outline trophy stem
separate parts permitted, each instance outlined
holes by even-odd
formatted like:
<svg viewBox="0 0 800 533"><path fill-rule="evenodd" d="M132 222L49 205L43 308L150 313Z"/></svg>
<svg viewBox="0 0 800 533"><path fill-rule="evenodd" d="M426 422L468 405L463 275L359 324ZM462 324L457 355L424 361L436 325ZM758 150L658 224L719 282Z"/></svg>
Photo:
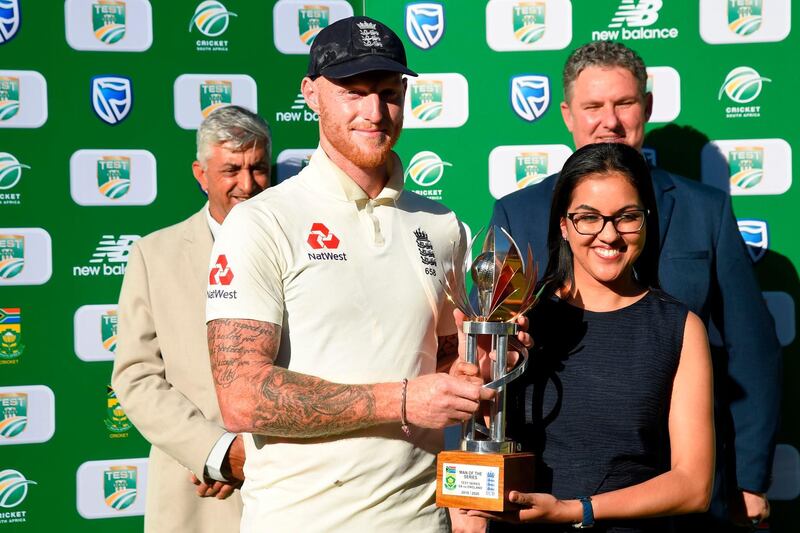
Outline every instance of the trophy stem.
<svg viewBox="0 0 800 533"><path fill-rule="evenodd" d="M466 335L466 345L465 358L466 362L477 365L477 335L470 333ZM475 429L476 417L480 414L473 414L472 418L465 422L462 426L462 442L466 439L475 440Z"/></svg>
<svg viewBox="0 0 800 533"><path fill-rule="evenodd" d="M492 418L491 439L498 442L505 441L506 418L506 399L505 386L501 386L496 391L496 398L492 405ZM493 336L493 343L496 355L492 371L493 380L497 380L506 374L507 358L508 337L504 335Z"/></svg>

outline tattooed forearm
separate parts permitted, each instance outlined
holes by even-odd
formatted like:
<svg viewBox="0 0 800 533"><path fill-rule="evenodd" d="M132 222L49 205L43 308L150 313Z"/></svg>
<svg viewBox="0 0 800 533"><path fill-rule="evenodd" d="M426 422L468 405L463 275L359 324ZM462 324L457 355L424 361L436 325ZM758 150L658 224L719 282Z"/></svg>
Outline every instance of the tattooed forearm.
<svg viewBox="0 0 800 533"><path fill-rule="evenodd" d="M458 338L457 334L454 334L438 338L439 344L437 355L437 372L448 372L451 366L458 356Z"/></svg>
<svg viewBox="0 0 800 533"><path fill-rule="evenodd" d="M371 385L345 385L328 382L319 378L298 373L273 365L280 342L280 327L274 324L253 320L224 319L208 322L208 338L212 372L222 413L227 427L232 430L295 438L317 437L353 431L376 423L376 399Z"/></svg>

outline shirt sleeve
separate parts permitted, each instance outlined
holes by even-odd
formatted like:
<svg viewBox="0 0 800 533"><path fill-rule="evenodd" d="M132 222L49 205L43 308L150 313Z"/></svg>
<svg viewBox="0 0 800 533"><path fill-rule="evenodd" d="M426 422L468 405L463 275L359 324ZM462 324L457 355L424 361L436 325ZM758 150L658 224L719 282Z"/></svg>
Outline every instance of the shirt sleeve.
<svg viewBox="0 0 800 533"><path fill-rule="evenodd" d="M210 261L207 292L206 320L225 319L250 319L282 325L284 309L283 284L285 265L282 248L279 243L282 232L270 212L258 211L250 205L235 206L226 218L219 231L213 247Z"/></svg>

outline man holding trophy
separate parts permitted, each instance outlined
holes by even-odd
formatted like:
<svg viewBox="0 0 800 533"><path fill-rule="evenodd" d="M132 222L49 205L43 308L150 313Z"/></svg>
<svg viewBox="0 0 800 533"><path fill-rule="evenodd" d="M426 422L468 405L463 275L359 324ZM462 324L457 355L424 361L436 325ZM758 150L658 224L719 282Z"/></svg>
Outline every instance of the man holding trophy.
<svg viewBox="0 0 800 533"><path fill-rule="evenodd" d="M452 263L463 244L463 231L454 214L439 204L403 190L403 166L392 150L401 130L406 75L417 75L407 67L403 43L388 27L368 17L353 17L333 23L318 34L311 48L308 73L300 86L308 106L319 114L320 146L301 173L232 210L214 244L211 271L225 271L223 287L211 283L207 308L209 352L223 420L229 430L247 434L242 532L262 531L267 524L274 531L449 531L447 516L434 502L436 453L441 450L444 427L470 419L482 400L493 398L495 392L483 386L477 366L456 361L458 342L453 307L445 296L444 266ZM516 338L530 342L523 332Z"/></svg>

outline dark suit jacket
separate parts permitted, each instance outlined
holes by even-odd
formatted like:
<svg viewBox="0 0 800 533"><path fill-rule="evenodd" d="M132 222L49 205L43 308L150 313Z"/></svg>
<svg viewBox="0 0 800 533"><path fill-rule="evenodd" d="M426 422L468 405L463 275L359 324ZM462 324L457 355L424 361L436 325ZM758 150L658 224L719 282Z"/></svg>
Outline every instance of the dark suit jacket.
<svg viewBox="0 0 800 533"><path fill-rule="evenodd" d="M707 324L711 318L724 339L725 351L714 356L717 445L717 482L754 491L765 492L769 486L775 437L779 418L781 353L773 321L763 299L748 255L733 215L729 197L724 191L654 168L652 172L660 225L661 247L659 278L663 289L684 303ZM530 242L542 274L547 264L547 225L556 174L535 185L510 194L495 203L492 223L506 228L523 251ZM722 472L727 464L730 471Z"/></svg>

